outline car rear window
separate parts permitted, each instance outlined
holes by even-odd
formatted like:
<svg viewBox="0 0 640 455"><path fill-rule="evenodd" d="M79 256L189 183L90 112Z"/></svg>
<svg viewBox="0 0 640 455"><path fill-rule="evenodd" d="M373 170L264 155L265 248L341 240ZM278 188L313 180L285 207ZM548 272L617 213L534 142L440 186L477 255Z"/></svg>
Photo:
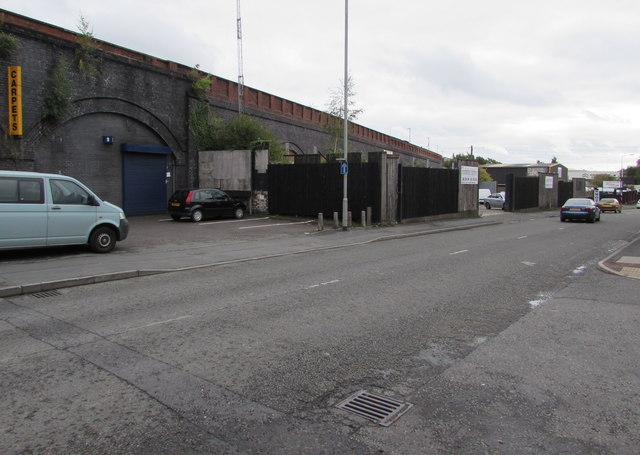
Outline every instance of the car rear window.
<svg viewBox="0 0 640 455"><path fill-rule="evenodd" d="M575 199L568 199L564 205L591 205L592 201L589 199L585 199L573 198Z"/></svg>

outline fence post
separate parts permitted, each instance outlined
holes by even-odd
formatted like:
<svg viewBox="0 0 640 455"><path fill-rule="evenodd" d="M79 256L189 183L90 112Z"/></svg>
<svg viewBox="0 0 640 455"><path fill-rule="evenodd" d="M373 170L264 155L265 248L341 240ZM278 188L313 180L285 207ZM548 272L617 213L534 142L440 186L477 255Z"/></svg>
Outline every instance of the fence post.
<svg viewBox="0 0 640 455"><path fill-rule="evenodd" d="M318 226L317 230L319 231L323 231L324 230L324 226L323 213L321 212L319 213L318 214Z"/></svg>
<svg viewBox="0 0 640 455"><path fill-rule="evenodd" d="M340 223L339 224L338 212L333 212L334 230L335 229L339 229Z"/></svg>
<svg viewBox="0 0 640 455"><path fill-rule="evenodd" d="M361 211L361 225L362 227L366 227L367 226L366 217L366 213L363 209L363 211Z"/></svg>

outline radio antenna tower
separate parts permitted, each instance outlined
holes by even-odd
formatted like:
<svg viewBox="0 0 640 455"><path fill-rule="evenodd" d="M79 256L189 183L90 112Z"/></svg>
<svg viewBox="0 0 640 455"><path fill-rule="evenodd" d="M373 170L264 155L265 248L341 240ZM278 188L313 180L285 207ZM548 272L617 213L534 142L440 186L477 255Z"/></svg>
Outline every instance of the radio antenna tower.
<svg viewBox="0 0 640 455"><path fill-rule="evenodd" d="M244 86L243 63L242 40L241 12L240 0L237 0L237 31L238 65L238 113L243 115L244 111Z"/></svg>

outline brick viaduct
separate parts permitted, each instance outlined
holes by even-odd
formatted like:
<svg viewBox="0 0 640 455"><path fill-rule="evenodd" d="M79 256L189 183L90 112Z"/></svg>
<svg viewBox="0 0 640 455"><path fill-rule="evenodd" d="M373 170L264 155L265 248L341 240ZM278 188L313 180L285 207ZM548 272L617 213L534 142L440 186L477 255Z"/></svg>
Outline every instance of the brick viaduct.
<svg viewBox="0 0 640 455"><path fill-rule="evenodd" d="M71 175L90 185L100 196L121 206L126 196L126 183L127 161L122 157L131 151L150 150L166 154L161 158L166 161L166 187L165 192L170 193L176 187L197 185L198 154L188 128L187 121L194 98L189 77L191 68L97 40L97 75L90 75L78 69L76 58L80 34L0 9L0 31L15 37L18 46L7 56L0 56L0 65L22 67L22 91L23 133L22 137L8 136L8 109L0 109L0 169L33 170ZM328 139L324 126L329 119L327 113L245 86L245 112L260 120L284 142L294 143L306 153L325 149ZM385 150L394 151L406 165L417 161L428 167L440 167L442 157L436 153L354 123L350 125L350 141L355 151L367 152ZM66 116L55 123L43 120L45 99L52 87L52 73L61 60L69 63L68 79L72 88L72 107ZM237 113L238 85L234 82L211 75L213 83L207 97L215 112L223 118ZM0 74L0 87L7 87L8 72L4 69ZM113 143L105 143L103 136L113 137Z"/></svg>

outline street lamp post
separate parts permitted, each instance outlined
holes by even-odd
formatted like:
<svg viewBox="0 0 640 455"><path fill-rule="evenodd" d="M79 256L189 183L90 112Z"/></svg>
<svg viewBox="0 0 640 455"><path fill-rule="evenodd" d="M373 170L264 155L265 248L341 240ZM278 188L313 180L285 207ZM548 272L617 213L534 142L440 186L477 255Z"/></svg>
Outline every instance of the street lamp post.
<svg viewBox="0 0 640 455"><path fill-rule="evenodd" d="M344 61L344 127L344 161L347 162L348 154L348 72L348 0L345 0L345 38ZM347 188L348 172L343 173L343 192L342 215L342 225L343 231L348 230L348 203Z"/></svg>

